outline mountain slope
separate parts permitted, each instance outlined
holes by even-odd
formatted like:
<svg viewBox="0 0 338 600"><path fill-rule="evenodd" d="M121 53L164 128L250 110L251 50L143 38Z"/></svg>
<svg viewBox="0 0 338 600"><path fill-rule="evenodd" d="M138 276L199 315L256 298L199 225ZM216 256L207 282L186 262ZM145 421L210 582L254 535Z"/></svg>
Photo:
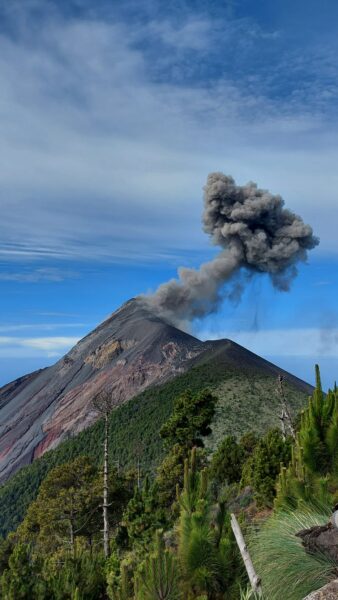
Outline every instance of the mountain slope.
<svg viewBox="0 0 338 600"><path fill-rule="evenodd" d="M253 428L257 433L264 433L270 426L279 426L280 403L275 389L277 368L232 342L224 341L215 343L209 350L192 361L187 371L162 384L148 389L113 411L110 418L110 451L111 463L126 468L135 468L139 460L143 472L148 471L152 472L163 456L163 449L159 433L160 428L170 415L175 397L188 387L195 391L208 387L216 393L219 399L212 427L213 432L206 440L208 447L213 451L224 435L232 433L238 436ZM103 424L99 421L74 437L64 442L15 474L0 490L0 536L15 528L22 519L29 504L36 496L40 483L51 468L82 454L90 456L99 464L102 458ZM286 385L286 394L293 413L302 408L306 403L310 387L293 377Z"/></svg>
<svg viewBox="0 0 338 600"><path fill-rule="evenodd" d="M149 387L161 384L203 362L221 362L225 369L234 368L242 374L247 370L269 377L276 377L280 369L229 340L203 342L167 323L149 311L137 298L125 304L82 340L64 357L53 366L27 376L9 384L0 390L0 480L4 481L21 466L42 455L45 451L55 447L62 441L78 433L92 424L98 418L91 406L92 398L102 389L111 390L115 397L117 406ZM311 387L285 372L285 377L297 391L310 393Z"/></svg>
<svg viewBox="0 0 338 600"><path fill-rule="evenodd" d="M28 463L63 440L87 427L96 420L97 416L91 408L91 400L101 389L111 389L116 397L116 405L120 404L150 385L163 381L184 370L185 362L204 350L200 341L169 325L148 311L136 300L130 300L82 340L64 357L52 366L6 386L0 390L0 479L4 480L21 465Z"/></svg>

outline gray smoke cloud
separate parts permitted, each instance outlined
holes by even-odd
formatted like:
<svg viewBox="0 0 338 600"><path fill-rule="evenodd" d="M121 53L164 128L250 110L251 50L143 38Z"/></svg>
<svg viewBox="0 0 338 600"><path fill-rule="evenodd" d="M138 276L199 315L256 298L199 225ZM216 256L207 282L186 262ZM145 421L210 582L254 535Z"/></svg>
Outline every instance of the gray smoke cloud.
<svg viewBox="0 0 338 600"><path fill-rule="evenodd" d="M209 174L204 191L203 227L205 232L210 235L213 243L223 249L214 259L201 265L199 269L179 267L177 279L173 279L161 285L154 294L142 297L155 312L176 325L216 311L224 298L239 299L247 278L257 273L268 273L276 289L287 291L293 278L297 275L297 263L307 261L307 251L312 249L319 243L319 239L313 235L313 229L298 216L284 207L284 200L279 196L258 188L252 181L243 186L238 186L232 177L219 172Z"/></svg>

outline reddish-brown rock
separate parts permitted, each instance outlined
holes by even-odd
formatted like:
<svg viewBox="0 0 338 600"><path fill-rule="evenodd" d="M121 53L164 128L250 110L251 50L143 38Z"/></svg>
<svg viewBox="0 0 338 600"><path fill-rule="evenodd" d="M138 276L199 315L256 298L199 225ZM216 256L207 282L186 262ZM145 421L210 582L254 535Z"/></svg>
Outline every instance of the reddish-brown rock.
<svg viewBox="0 0 338 600"><path fill-rule="evenodd" d="M240 366L244 363L269 375L277 375L280 369L228 340L220 340L212 342L202 342L194 337L170 325L147 309L139 298L125 304L76 345L71 351L53 366L19 379L0 389L0 481L5 479L22 465L30 462L65 439L89 426L98 417L91 407L92 398L101 390L111 390L118 405L150 386L161 383L183 372L206 354L223 352L226 357L227 364ZM308 393L312 389L297 378L284 374L299 389Z"/></svg>

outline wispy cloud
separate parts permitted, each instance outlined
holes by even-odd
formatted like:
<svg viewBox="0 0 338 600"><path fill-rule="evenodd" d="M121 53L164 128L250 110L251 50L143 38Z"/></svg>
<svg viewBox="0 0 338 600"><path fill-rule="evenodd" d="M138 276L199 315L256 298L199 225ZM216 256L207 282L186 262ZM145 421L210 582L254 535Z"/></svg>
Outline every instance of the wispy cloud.
<svg viewBox="0 0 338 600"><path fill-rule="evenodd" d="M51 337L32 337L24 338L5 336L0 336L0 357L7 358L49 357L59 357L65 353L80 340L78 337L69 336Z"/></svg>
<svg viewBox="0 0 338 600"><path fill-rule="evenodd" d="M36 323L9 325L0 325L0 333L14 332L21 331L30 331L28 330L37 331L52 331L56 329L62 329L89 328L93 326L93 324L83 323L79 322L75 322L71 323L67 322L68 323Z"/></svg>
<svg viewBox="0 0 338 600"><path fill-rule="evenodd" d="M332 284L332 282L328 280L320 280L322 281L318 281L313 284L316 286L320 286L318 287L324 286L328 286Z"/></svg>
<svg viewBox="0 0 338 600"><path fill-rule="evenodd" d="M214 26L213 22L209 18L196 17L192 16L189 20L178 25L168 20L158 21L151 21L146 28L148 33L156 39L157 38L163 43L169 46L175 51L189 50L201 52L210 48Z"/></svg>
<svg viewBox="0 0 338 600"><path fill-rule="evenodd" d="M229 19L217 23L205 13L150 19L142 26L121 16L106 21L94 12L67 20L56 8L42 16L38 28L24 6L16 3L15 21L20 24L14 35L3 31L0 40L0 67L2 130L0 146L2 199L0 256L7 260L68 259L115 261L153 260L155 253L164 262L173 253L182 255L187 249L201 247L202 234L200 230L201 191L207 172L218 169L233 173L240 183L251 178L284 195L296 210L302 212L307 221L315 221L317 233L325 232L321 248L337 251L337 241L333 215L337 215L337 148L332 143L338 127L332 115L328 124L325 108L332 102L329 83L336 69L329 53L310 61L316 77L308 78L322 101L312 101L309 83L305 94L301 73L310 68L305 62L288 61L287 47L280 47L281 60L268 69L268 61L253 71L249 56L258 51L267 52L281 37L248 21ZM331 209L330 217L317 213L317 197ZM277 82L288 77L289 89L278 90ZM191 226L187 231L186 220L189 213ZM320 77L322 62L328 66ZM159 53L156 38L163 45Z"/></svg>
<svg viewBox="0 0 338 600"><path fill-rule="evenodd" d="M75 272L76 271L64 270L53 267L47 268L40 268L33 270L24 270L20 272L9 272L0 271L0 281L31 283L36 283L44 281L59 282L63 281L66 279L73 279L79 277L79 273Z"/></svg>
<svg viewBox="0 0 338 600"><path fill-rule="evenodd" d="M25 347L32 348L45 351L53 351L62 350L76 344L80 339L76 337L42 337L40 338L27 338L20 340L19 344Z"/></svg>

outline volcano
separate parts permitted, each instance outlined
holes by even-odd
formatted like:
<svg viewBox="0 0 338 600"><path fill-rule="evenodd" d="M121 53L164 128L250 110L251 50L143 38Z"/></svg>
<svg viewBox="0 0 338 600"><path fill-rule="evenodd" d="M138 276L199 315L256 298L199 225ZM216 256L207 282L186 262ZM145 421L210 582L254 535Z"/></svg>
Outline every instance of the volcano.
<svg viewBox="0 0 338 600"><path fill-rule="evenodd" d="M272 378L281 372L292 387L302 393L311 393L312 387L230 340L202 341L172 326L155 314L139 299L132 299L126 303L95 329L76 344L65 356L52 366L15 380L0 389L0 481L4 481L21 466L29 463L61 442L91 425L98 417L92 407L92 398L102 390L111 391L117 406L125 402L140 392L152 386L158 385L187 371L195 365L206 359L212 361L214 356L222 356L224 368L236 368L240 372L250 369Z"/></svg>

